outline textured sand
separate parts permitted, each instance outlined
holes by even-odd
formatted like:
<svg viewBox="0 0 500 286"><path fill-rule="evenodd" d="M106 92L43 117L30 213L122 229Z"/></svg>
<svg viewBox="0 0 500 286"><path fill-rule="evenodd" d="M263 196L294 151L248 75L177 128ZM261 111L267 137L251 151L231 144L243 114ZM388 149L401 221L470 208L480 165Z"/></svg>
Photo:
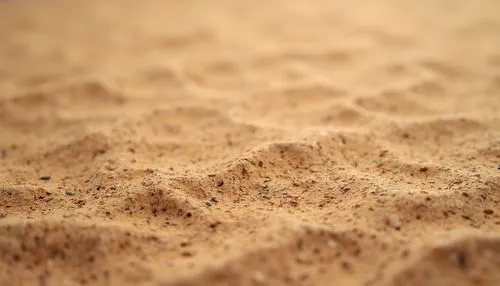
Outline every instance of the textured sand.
<svg viewBox="0 0 500 286"><path fill-rule="evenodd" d="M233 1L11 1L0 2L0 285L484 285L500 285L500 1L326 1Z"/></svg>

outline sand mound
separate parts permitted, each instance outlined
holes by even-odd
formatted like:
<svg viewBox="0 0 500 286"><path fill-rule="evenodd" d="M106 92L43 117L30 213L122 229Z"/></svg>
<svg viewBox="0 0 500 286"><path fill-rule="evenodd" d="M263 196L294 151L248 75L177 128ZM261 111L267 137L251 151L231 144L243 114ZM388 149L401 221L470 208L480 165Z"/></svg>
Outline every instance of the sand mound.
<svg viewBox="0 0 500 286"><path fill-rule="evenodd" d="M0 7L0 285L332 285L500 285L500 26L498 1L326 1L155 1L2 1Z"/></svg>

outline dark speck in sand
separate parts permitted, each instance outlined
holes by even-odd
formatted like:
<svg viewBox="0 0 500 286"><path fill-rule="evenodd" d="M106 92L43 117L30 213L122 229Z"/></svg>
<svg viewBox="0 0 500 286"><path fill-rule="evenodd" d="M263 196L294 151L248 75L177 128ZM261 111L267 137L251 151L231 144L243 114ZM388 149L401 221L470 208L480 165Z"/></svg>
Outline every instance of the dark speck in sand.
<svg viewBox="0 0 500 286"><path fill-rule="evenodd" d="M466 256L464 252L461 251L457 253L457 262L458 266L462 269L465 270L467 265L466 264Z"/></svg>

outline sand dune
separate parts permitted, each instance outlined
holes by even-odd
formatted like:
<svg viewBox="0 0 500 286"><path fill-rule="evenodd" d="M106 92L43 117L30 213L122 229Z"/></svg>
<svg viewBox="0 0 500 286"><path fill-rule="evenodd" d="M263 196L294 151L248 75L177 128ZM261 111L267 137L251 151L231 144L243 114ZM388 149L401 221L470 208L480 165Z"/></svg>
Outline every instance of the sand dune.
<svg viewBox="0 0 500 286"><path fill-rule="evenodd" d="M0 2L0 280L0 285L467 285L500 285L500 6L497 1L325 1L179 1L4 1Z"/></svg>

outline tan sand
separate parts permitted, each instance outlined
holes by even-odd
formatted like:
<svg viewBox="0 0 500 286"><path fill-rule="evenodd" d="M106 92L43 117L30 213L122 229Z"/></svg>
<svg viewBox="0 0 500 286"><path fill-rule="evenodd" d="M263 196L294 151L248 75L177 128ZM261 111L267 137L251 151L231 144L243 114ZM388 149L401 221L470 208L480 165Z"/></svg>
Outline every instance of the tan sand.
<svg viewBox="0 0 500 286"><path fill-rule="evenodd" d="M500 1L416 1L244 0L196 1L95 1L13 0L0 2L0 285L500 285Z"/></svg>

